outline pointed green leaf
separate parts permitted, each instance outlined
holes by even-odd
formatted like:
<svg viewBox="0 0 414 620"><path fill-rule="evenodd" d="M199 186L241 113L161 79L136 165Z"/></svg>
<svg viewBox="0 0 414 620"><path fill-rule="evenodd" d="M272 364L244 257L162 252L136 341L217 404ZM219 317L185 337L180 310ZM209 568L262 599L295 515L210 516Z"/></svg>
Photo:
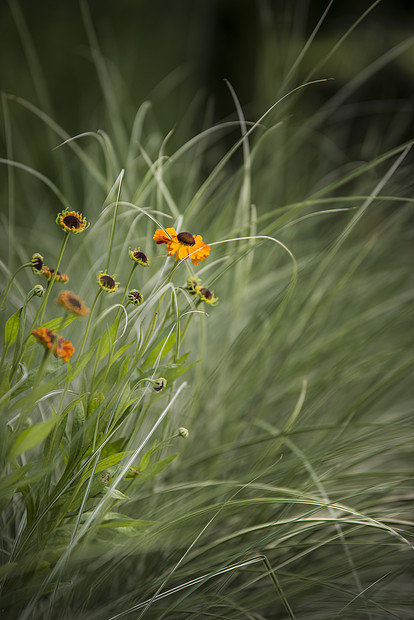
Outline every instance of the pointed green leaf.
<svg viewBox="0 0 414 620"><path fill-rule="evenodd" d="M144 366L144 368L151 368L156 362L161 353L160 360L167 355L174 345L176 341L176 332L172 332L171 334L159 342L151 351L147 356Z"/></svg>
<svg viewBox="0 0 414 620"><path fill-rule="evenodd" d="M52 419L33 426L26 429L21 432L12 446L9 455L10 460L27 451L39 444L46 438L52 429L56 422L54 419Z"/></svg>
<svg viewBox="0 0 414 620"><path fill-rule="evenodd" d="M6 322L4 330L4 346L6 350L14 343L17 337L19 329L19 324L22 308L19 308L15 313L10 316Z"/></svg>

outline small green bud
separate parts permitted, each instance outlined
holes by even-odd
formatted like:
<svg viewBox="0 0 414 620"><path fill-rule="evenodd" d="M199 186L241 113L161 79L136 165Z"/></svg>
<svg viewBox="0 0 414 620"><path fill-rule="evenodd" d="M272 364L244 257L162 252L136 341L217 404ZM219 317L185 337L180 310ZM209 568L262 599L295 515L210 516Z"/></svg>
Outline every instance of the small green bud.
<svg viewBox="0 0 414 620"><path fill-rule="evenodd" d="M45 289L42 285L38 284L33 288L33 291L36 296L43 297L43 296L45 293Z"/></svg>
<svg viewBox="0 0 414 620"><path fill-rule="evenodd" d="M144 299L143 295L137 290L135 289L131 289L128 294L128 299L130 303L137 306L143 303Z"/></svg>
<svg viewBox="0 0 414 620"><path fill-rule="evenodd" d="M166 387L167 383L167 381L165 378L161 377L156 380L155 381L153 385L153 391L155 392L159 392Z"/></svg>
<svg viewBox="0 0 414 620"><path fill-rule="evenodd" d="M180 427L178 430L180 436L186 439L189 437L189 430L184 427Z"/></svg>

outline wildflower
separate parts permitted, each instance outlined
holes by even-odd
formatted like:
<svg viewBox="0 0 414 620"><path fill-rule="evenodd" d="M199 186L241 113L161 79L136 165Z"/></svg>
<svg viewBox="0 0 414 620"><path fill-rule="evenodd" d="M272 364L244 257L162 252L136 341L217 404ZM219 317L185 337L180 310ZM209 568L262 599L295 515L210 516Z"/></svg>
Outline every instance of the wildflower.
<svg viewBox="0 0 414 620"><path fill-rule="evenodd" d="M189 430L184 427L180 427L178 430L179 435L184 438L187 439L189 436Z"/></svg>
<svg viewBox="0 0 414 620"><path fill-rule="evenodd" d="M47 349L52 351L55 356L60 358L67 362L73 354L75 350L71 342L66 340L54 333L51 329L45 328L39 328L32 331L31 333L38 341L41 344Z"/></svg>
<svg viewBox="0 0 414 620"><path fill-rule="evenodd" d="M195 295L197 292L197 286L201 285L200 284L200 280L195 278L188 278L187 281L187 290L191 295Z"/></svg>
<svg viewBox="0 0 414 620"><path fill-rule="evenodd" d="M119 283L115 281L115 273L112 277L108 274L101 271L97 277L97 282L102 289L108 293L112 293L117 291Z"/></svg>
<svg viewBox="0 0 414 620"><path fill-rule="evenodd" d="M157 379L156 379L153 385L153 388L152 388L154 392L159 392L164 388L165 388L167 384L167 380L165 378L161 377Z"/></svg>
<svg viewBox="0 0 414 620"><path fill-rule="evenodd" d="M161 229L157 229L153 237L157 244L166 244L170 256L175 255L175 261L187 259L189 256L196 267L199 262L207 258L210 252L210 246L203 243L202 235L193 235L188 232L181 232L177 234L174 228L166 228L168 235Z"/></svg>
<svg viewBox="0 0 414 620"><path fill-rule="evenodd" d="M41 270L39 275L41 275L45 277L50 281L52 278L55 272L55 270L50 268L46 266L43 266L42 270ZM65 274L61 273L57 271L55 279L55 281L62 283L65 283L69 281L69 277Z"/></svg>
<svg viewBox="0 0 414 620"><path fill-rule="evenodd" d="M70 291L64 290L60 294L56 300L58 304L63 306L66 310L74 314L81 316L85 316L89 312L89 308L85 305L82 299Z"/></svg>
<svg viewBox="0 0 414 620"><path fill-rule="evenodd" d="M39 253L35 253L32 257L31 262L32 270L35 275L39 275L41 274L44 263L43 262L43 257Z"/></svg>
<svg viewBox="0 0 414 620"><path fill-rule="evenodd" d="M86 218L83 217L81 213L74 211L70 211L66 209L57 215L56 222L59 225L67 232L75 233L76 234L82 232L87 228L88 224Z"/></svg>
<svg viewBox="0 0 414 620"><path fill-rule="evenodd" d="M146 267L150 265L150 261L144 252L141 252L139 248L134 250L129 250L129 255L131 259L142 266Z"/></svg>
<svg viewBox="0 0 414 620"><path fill-rule="evenodd" d="M45 292L45 288L42 286L38 284L33 288L34 295L41 297L43 297L43 296Z"/></svg>
<svg viewBox="0 0 414 620"><path fill-rule="evenodd" d="M128 299L131 304L135 305L139 305L143 303L144 299L143 295L137 290L135 289L131 289L128 294Z"/></svg>
<svg viewBox="0 0 414 620"><path fill-rule="evenodd" d="M213 293L208 289L204 287L198 286L196 288L196 293L200 296L201 300L211 305L215 305L218 301L218 297L214 297Z"/></svg>

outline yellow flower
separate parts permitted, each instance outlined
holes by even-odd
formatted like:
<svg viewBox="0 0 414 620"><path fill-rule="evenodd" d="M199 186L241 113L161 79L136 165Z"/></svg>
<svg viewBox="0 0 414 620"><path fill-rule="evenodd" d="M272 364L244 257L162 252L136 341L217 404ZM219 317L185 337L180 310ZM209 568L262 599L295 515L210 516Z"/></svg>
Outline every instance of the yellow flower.
<svg viewBox="0 0 414 620"><path fill-rule="evenodd" d="M198 286L196 288L196 293L198 294L202 301L211 305L215 305L218 301L218 297L214 297L214 294L208 289L204 287Z"/></svg>
<svg viewBox="0 0 414 620"><path fill-rule="evenodd" d="M56 222L59 225L67 232L75 233L76 234L82 232L87 228L88 224L86 218L83 217L81 213L74 211L70 211L66 209L57 215Z"/></svg>
<svg viewBox="0 0 414 620"><path fill-rule="evenodd" d="M141 252L139 248L134 250L129 250L129 255L132 260L138 264L142 266L146 267L150 265L150 261L148 258L145 253Z"/></svg>
<svg viewBox="0 0 414 620"><path fill-rule="evenodd" d="M115 281L115 274L112 276L104 272L100 272L97 277L97 282L102 289L109 293L117 292L119 283Z"/></svg>
<svg viewBox="0 0 414 620"><path fill-rule="evenodd" d="M211 249L209 245L204 243L201 235L193 235L188 232L181 232L177 234L174 228L166 228L168 235L161 229L157 229L153 237L157 244L166 244L170 256L175 255L175 261L190 258L195 266L209 255Z"/></svg>
<svg viewBox="0 0 414 620"><path fill-rule="evenodd" d="M89 308L85 305L82 299L70 291L65 290L60 293L57 299L57 303L61 305L68 311L74 314L81 316L85 316L89 312Z"/></svg>
<svg viewBox="0 0 414 620"><path fill-rule="evenodd" d="M31 333L38 341L41 344L46 348L52 351L55 356L60 358L67 362L73 354L75 350L71 342L66 340L54 333L51 329L44 328L40 328L32 331Z"/></svg>

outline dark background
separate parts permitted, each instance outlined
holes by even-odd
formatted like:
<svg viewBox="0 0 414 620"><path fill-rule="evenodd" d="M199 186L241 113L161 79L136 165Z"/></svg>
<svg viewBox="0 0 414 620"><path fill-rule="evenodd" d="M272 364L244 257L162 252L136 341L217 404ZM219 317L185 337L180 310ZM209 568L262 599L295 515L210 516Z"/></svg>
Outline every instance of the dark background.
<svg viewBox="0 0 414 620"><path fill-rule="evenodd" d="M139 105L149 98L153 103L163 130L167 132L191 105L199 105L200 110L207 110L212 123L234 114L234 104L223 78L230 81L247 113L256 117L283 92L283 80L304 43L327 7L327 0L183 0L172 2L161 0L90 0L87 4L101 49L108 61L127 123L131 121ZM77 1L63 2L21 0L0 3L0 73L2 91L22 96L45 109L71 134L86 130L89 119L101 122L102 100L80 5ZM323 91L312 91L310 103L314 105L333 93L377 58L412 35L414 20L413 2L409 0L384 0L375 7L322 68L314 70L344 33L356 22L372 3L354 0L335 1L290 86L295 86L310 74L312 78L335 77ZM412 102L414 53L412 48L369 79L358 89L357 100L404 100ZM43 90L39 75L45 81ZM35 52L30 49L30 39Z"/></svg>

